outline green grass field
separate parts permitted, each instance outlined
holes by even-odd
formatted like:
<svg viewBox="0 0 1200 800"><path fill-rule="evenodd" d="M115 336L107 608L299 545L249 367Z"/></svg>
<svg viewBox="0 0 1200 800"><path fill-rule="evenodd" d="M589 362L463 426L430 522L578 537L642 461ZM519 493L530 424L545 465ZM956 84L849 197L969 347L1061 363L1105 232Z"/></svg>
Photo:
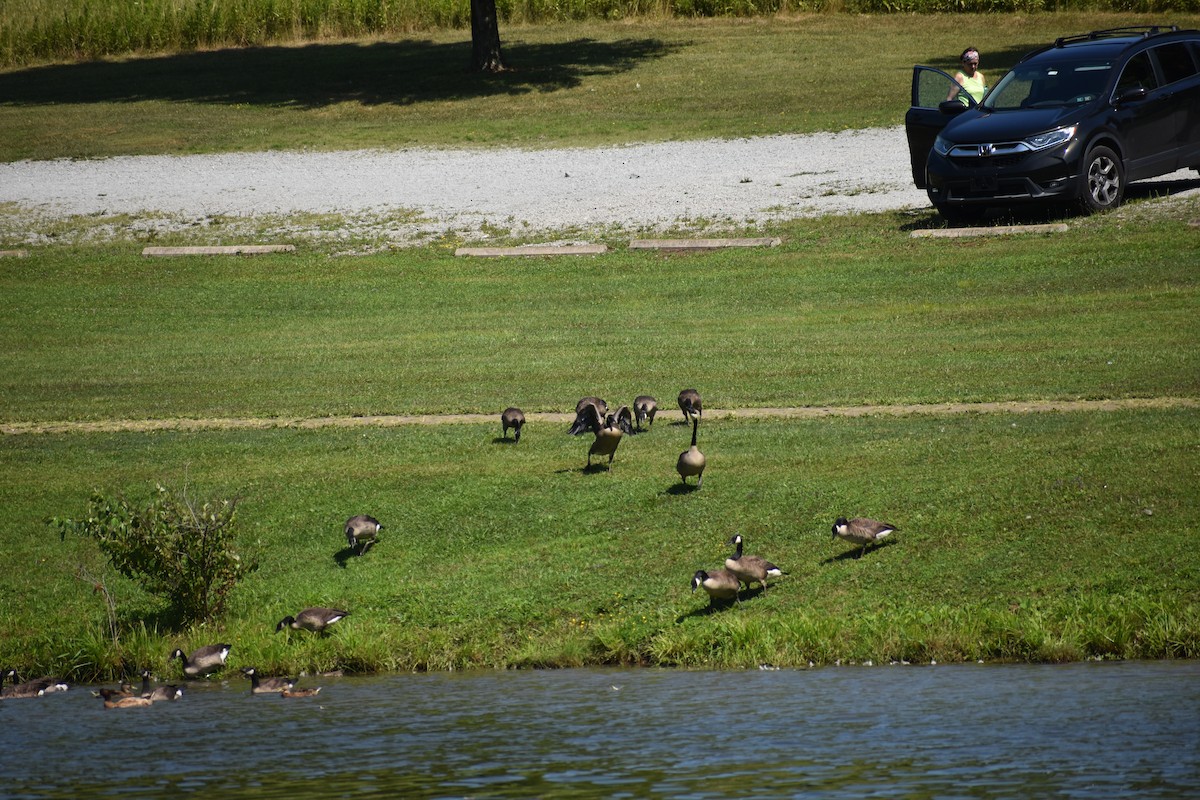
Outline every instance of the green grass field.
<svg viewBox="0 0 1200 800"><path fill-rule="evenodd" d="M143 259L135 236L94 244L44 245L23 259L0 259L0 289L11 311L0 320L0 423L476 412L496 415L492 424L303 429L4 434L0 439L0 603L0 664L84 680L151 667L169 676L168 652L217 641L234 642L232 661L269 671L418 669L633 664L739 667L861 660L1066 660L1093 657L1194 657L1200 654L1200 556L1190 547L1200 478L1200 345L1197 200L1138 198L1115 214L1073 221L1067 234L954 240L912 239L908 231L932 224L928 210L796 221L769 228L785 242L776 249L672 255L615 249L599 259L456 260L446 244L345 258L312 244L293 257ZM90 542L60 536L45 520L82 515L93 489L145 499L158 481L202 495L240 496L244 547L262 566L236 590L222 621L177 631L160 624L162 609L135 585L107 570ZM699 387L709 408L1142 398L1192 401L1128 410L751 420L735 413L709 415L699 433L709 464L702 491L680 491L673 463L691 437L672 402L684 386ZM651 432L625 439L610 470L583 471L589 439L566 436L565 425L529 424L519 446L499 441L501 408L567 412L586 393L624 404L646 391L666 408ZM688 584L695 569L720 567L734 533L790 573L736 607L712 612ZM0 105L0 126L28 113L30 126L4 138L8 157L55 155L45 142L65 135L76 113L118 128L127 107L60 98ZM328 112L260 102L247 113L288 121L334 147L346 129L371 130L376 107L348 100ZM182 146L170 132L222 105L194 97L146 106L174 123L149 130L130 152L263 146L234 132ZM575 133L569 96L606 85L603 75L547 95L515 138L592 143L610 139ZM709 132L751 132L756 109L776 107L771 85L750 94L733 69L702 96L730 122ZM836 515L878 515L901 528L892 541L855 560L828 532ZM455 141L450 131L496 112L487 96L417 102L435 120L423 143ZM274 634L276 621L306 605L348 607L352 616L327 638ZM758 24L784 39L787 22L666 25L701 53ZM353 513L372 513L385 523L383 541L363 558L345 558L341 524ZM873 26L880 53L904 39L873 19L841 31L850 38ZM84 133L84 155L110 151L103 135ZM107 627L104 591L116 600L118 642ZM831 128L861 120L841 106L828 111ZM611 39L640 35L636 26L595 27ZM610 140L637 138L626 112ZM671 139L671 122L651 113L655 135ZM530 40L559 37L558 29L526 31ZM950 52L947 30L928 53ZM679 137L709 134L680 122ZM996 31L1028 24L1002 16Z"/></svg>
<svg viewBox="0 0 1200 800"><path fill-rule="evenodd" d="M392 38L308 42L277 46L148 53L93 61L41 64L0 70L0 162L26 158L95 157L125 154L428 146L577 146L866 128L899 124L908 106L912 64L952 67L967 43L980 48L985 72L993 82L1025 53L1056 36L1121 25L1170 24L1200 28L1200 14L1132 15L1074 13L1047 15L820 15L740 20L586 22L540 26L507 26L500 32L512 71L492 76L469 75L470 34L461 30L437 30Z"/></svg>

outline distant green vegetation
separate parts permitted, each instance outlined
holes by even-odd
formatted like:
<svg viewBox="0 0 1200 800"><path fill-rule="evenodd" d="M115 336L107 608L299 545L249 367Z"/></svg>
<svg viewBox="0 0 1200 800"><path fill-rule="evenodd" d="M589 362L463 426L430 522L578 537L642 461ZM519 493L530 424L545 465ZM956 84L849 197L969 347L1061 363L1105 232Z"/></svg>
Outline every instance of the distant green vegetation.
<svg viewBox="0 0 1200 800"><path fill-rule="evenodd" d="M146 51L153 52L367 37L389 37L439 29L470 29L470 0L142 0L136 3L89 0L8 0L0 9L0 65L21 65L46 60L88 59ZM1040 12L1137 13L1197 12L1200 5L1194 0L565 0L497 0L501 24L544 24L589 20L629 20L710 17L762 17L816 13L877 14L1036 13Z"/></svg>
<svg viewBox="0 0 1200 800"><path fill-rule="evenodd" d="M797 221L777 228L786 244L770 250L673 256L617 251L600 259L463 260L438 247L355 258L302 256L145 261L128 244L37 249L28 259L0 261L0 290L20 312L0 321L0 419L21 420L468 411L496 414L495 423L348 429L7 435L0 439L1 663L85 679L151 667L170 675L170 649L230 640L233 662L278 671L647 664L737 667L853 661L1200 657L1200 567L1193 510L1200 485L1200 413L1194 409L810 420L749 420L711 415L699 430L709 462L702 491L679 491L673 463L691 435L671 405L680 387L698 385L710 407L1200 395L1199 278L1189 204L1133 204L1119 213L1075 222L1068 235L941 241L909 239L910 213ZM162 604L110 570L87 540L56 535L46 518L82 515L93 489L144 497L160 481L208 496L237 496L249 555L261 565L230 594L228 612L218 623L172 631ZM502 407L565 411L584 393L623 403L649 390L665 408L651 432L622 441L612 471L583 472L588 440L566 436L565 425L529 424L519 445L499 443ZM712 613L687 583L695 569L720 567L734 532L790 573L737 607ZM874 514L901 526L894 540L856 560L829 533L837 514ZM275 622L309 604L347 607L353 614L330 637L274 634ZM386 524L382 541L363 558L347 557L340 525L353 513L372 513ZM115 600L116 643L103 598Z"/></svg>

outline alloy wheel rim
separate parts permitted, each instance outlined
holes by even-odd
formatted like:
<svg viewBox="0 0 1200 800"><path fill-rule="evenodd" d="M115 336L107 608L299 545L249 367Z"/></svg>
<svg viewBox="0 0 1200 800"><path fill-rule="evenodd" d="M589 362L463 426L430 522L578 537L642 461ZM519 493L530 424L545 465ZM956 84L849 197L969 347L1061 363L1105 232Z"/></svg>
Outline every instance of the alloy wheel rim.
<svg viewBox="0 0 1200 800"><path fill-rule="evenodd" d="M1104 157L1095 159L1091 164L1088 177L1091 196L1098 205L1105 206L1111 205L1116 199L1119 187L1116 164L1112 159Z"/></svg>

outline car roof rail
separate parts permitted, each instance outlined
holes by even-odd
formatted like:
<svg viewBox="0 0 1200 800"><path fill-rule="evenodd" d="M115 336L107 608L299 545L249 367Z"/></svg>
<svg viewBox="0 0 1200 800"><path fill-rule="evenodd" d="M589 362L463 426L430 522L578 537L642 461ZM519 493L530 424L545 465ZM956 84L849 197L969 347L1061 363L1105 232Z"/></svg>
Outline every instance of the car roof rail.
<svg viewBox="0 0 1200 800"><path fill-rule="evenodd" d="M1138 35L1145 38L1163 33L1178 31L1178 25L1163 26L1153 25L1151 26L1131 26L1092 31L1089 33L1057 38L1054 43L1054 47L1061 48L1066 44L1083 41L1096 40L1104 38Z"/></svg>

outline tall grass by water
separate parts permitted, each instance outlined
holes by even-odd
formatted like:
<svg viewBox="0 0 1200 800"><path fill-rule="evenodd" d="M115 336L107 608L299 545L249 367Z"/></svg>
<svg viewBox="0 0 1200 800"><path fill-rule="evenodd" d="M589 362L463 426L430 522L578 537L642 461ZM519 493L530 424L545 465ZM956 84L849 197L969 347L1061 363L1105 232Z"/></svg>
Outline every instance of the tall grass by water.
<svg viewBox="0 0 1200 800"><path fill-rule="evenodd" d="M470 28L470 0L140 0L136 2L104 2L100 0L9 0L0 7L0 67L50 60L90 59L139 52L183 51L207 48L364 37L388 37L441 28ZM1200 9L1195 0L499 0L497 8L503 24L540 24L591 19L612 20L679 17L740 17L803 13L904 14L1037 12L1050 11L1134 13L1194 12Z"/></svg>

